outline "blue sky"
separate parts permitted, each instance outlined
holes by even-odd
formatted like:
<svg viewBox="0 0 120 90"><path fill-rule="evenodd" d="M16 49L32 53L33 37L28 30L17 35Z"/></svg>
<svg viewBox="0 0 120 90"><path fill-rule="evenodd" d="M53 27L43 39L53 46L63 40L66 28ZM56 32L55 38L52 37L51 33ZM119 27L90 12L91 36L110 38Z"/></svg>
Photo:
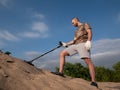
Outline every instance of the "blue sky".
<svg viewBox="0 0 120 90"><path fill-rule="evenodd" d="M92 48L92 59L95 64L95 65L99 65L109 67L113 66L112 65L120 60L119 56L120 56L120 23L120 0L0 0L0 49L3 49L3 51L10 51L12 52L12 56L27 60L30 60L39 55L57 46L58 42L62 41L66 42L72 40L74 36L74 32L76 28L71 25L71 19L74 17L78 17L82 23L87 22L91 25L93 33ZM37 67L51 69L49 68L53 68L58 65L59 61L59 52L65 48L60 48L34 62L34 63ZM79 62L83 63L83 61L79 59L78 55L68 58L66 59L70 62Z"/></svg>

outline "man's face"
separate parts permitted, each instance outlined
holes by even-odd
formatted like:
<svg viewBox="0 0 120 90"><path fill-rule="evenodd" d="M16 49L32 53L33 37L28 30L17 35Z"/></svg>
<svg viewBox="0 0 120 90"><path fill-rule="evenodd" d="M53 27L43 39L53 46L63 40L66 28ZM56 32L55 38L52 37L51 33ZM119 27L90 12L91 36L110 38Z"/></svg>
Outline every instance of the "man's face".
<svg viewBox="0 0 120 90"><path fill-rule="evenodd" d="M72 21L72 25L76 27L78 26L78 25L77 21L73 19Z"/></svg>

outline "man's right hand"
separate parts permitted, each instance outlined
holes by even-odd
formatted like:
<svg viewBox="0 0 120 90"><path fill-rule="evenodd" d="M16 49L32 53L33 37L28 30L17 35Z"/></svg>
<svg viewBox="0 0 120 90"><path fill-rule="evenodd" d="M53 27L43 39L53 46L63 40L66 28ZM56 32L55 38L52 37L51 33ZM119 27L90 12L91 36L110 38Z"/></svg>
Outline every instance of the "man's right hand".
<svg viewBox="0 0 120 90"><path fill-rule="evenodd" d="M63 42L61 42L62 44L62 46L67 47L67 43Z"/></svg>

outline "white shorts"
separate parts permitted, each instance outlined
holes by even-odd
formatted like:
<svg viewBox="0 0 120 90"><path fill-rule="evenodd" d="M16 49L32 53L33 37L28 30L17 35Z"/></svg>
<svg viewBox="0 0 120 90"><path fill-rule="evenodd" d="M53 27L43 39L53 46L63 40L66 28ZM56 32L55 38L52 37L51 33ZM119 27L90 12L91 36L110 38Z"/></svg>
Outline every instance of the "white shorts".
<svg viewBox="0 0 120 90"><path fill-rule="evenodd" d="M75 54L79 53L81 59L84 58L91 58L90 55L90 51L88 51L85 47L85 43L79 43L81 44L77 44L71 45L65 49L63 50L67 52L68 52L70 56Z"/></svg>

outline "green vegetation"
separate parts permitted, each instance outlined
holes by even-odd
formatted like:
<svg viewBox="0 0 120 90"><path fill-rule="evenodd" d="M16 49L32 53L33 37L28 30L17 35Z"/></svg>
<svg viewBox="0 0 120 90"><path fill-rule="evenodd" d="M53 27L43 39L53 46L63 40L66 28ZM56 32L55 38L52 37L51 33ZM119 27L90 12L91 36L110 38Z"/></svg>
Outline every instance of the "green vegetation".
<svg viewBox="0 0 120 90"><path fill-rule="evenodd" d="M2 50L4 49L0 49L0 53L5 53L3 54L10 55L12 53L9 51L3 52Z"/></svg>
<svg viewBox="0 0 120 90"><path fill-rule="evenodd" d="M95 67L96 73L96 77L97 81L106 82L120 82L120 62L117 62L117 63L113 65L113 70L103 67L99 66L101 67ZM67 62L64 67L64 74L72 77L78 78L82 78L86 80L90 80L90 77L89 72L87 67L85 67L80 63L76 63L74 64ZM60 68L56 67L56 71L58 71L58 69Z"/></svg>
<svg viewBox="0 0 120 90"><path fill-rule="evenodd" d="M6 51L5 54L10 55L11 53L12 52Z"/></svg>

